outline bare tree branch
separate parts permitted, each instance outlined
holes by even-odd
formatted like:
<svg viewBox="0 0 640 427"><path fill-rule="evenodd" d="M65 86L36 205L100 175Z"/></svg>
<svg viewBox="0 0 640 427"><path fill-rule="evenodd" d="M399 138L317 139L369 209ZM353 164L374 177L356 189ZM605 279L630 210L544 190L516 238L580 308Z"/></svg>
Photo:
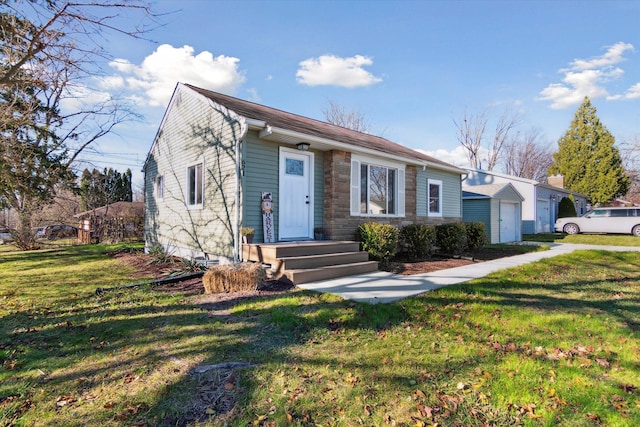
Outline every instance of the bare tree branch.
<svg viewBox="0 0 640 427"><path fill-rule="evenodd" d="M331 100L327 100L327 106L322 110L326 121L329 123L349 129L364 133L369 133L371 127L363 113L356 110L347 111L344 107Z"/></svg>
<svg viewBox="0 0 640 427"><path fill-rule="evenodd" d="M508 108L503 111L496 124L493 142L488 154L488 159L487 170L491 171L496 167L500 160L504 146L507 144L512 136L513 131L518 127L521 121L520 115L512 110Z"/></svg>
<svg viewBox="0 0 640 427"><path fill-rule="evenodd" d="M541 130L537 128L534 128L505 144L504 151L504 163L505 173L511 175L542 182L546 182L548 168L553 161L551 142L542 140L543 136Z"/></svg>
<svg viewBox="0 0 640 427"><path fill-rule="evenodd" d="M457 130L457 137L458 141L465 150L471 167L478 170L481 166L480 152L487 123L486 113L482 112L476 115L470 115L465 107L462 120L459 122L453 119L454 124Z"/></svg>

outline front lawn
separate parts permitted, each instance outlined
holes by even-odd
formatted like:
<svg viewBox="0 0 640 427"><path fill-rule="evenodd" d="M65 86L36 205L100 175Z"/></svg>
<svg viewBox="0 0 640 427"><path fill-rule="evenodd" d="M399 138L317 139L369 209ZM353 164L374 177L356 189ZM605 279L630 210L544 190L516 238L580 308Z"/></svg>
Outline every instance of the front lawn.
<svg viewBox="0 0 640 427"><path fill-rule="evenodd" d="M640 238L635 236L627 235L601 234L581 234L569 235L562 233L543 233L537 234L523 235L523 240L526 241L552 243L561 243L584 244L598 245L619 246L640 246Z"/></svg>
<svg viewBox="0 0 640 427"><path fill-rule="evenodd" d="M392 304L367 305L302 290L254 299L211 303L204 296L162 292L148 287L114 291L97 296L94 289L131 283L132 270L104 254L115 247L98 245L29 252L0 252L0 425L226 425L374 425L378 426L473 425L640 425L640 254L584 251L501 272L469 283L446 288ZM199 374L195 368L224 363L228 364ZM246 364L232 370L234 362Z"/></svg>

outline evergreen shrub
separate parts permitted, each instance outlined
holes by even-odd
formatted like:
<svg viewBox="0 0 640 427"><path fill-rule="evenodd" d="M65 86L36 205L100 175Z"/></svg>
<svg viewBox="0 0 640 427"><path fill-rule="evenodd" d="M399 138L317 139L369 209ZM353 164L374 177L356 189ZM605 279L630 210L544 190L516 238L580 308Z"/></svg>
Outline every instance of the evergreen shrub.
<svg viewBox="0 0 640 427"><path fill-rule="evenodd" d="M467 248L471 251L475 251L483 248L489 242L486 231L486 225L482 222L471 222L467 223L464 223L466 231L467 244Z"/></svg>
<svg viewBox="0 0 640 427"><path fill-rule="evenodd" d="M463 253L467 246L466 226L462 223L451 223L447 224L443 224L436 226L436 239L437 245L442 252L450 254L459 255Z"/></svg>
<svg viewBox="0 0 640 427"><path fill-rule="evenodd" d="M390 259L396 254L399 242L399 230L395 226L388 224L384 224L373 222L360 224L358 231L359 239L362 245L363 250L367 251L372 259L379 261L382 267L386 267L389 263Z"/></svg>
<svg viewBox="0 0 640 427"><path fill-rule="evenodd" d="M420 224L412 224L402 228L400 231L400 239L409 256L418 259L431 258L434 250L434 246L436 242L436 231L435 226Z"/></svg>
<svg viewBox="0 0 640 427"><path fill-rule="evenodd" d="M574 202L568 197L563 197L560 202L558 208L558 218L575 217L577 216L577 212L575 208Z"/></svg>

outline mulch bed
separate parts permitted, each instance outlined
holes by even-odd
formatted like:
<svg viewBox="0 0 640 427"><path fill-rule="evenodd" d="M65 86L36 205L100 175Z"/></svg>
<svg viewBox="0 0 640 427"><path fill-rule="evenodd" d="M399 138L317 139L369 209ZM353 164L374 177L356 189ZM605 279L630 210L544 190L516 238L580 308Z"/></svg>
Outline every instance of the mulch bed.
<svg viewBox="0 0 640 427"><path fill-rule="evenodd" d="M454 257L442 255L434 255L431 260L411 260L401 256L397 257L390 263L388 271L398 274L409 275L424 273L462 266L479 262L502 258L520 253L516 248L503 247L499 248L490 247L472 253L468 253L461 257ZM135 269L132 279L144 277L161 278L180 270L184 267L182 262L177 258L167 262L157 262L157 259L140 251L132 252L116 252L111 254L115 259ZM274 295L288 292L295 287L289 280L268 280L259 290L207 295L205 301L200 301L208 305L212 304L211 309L225 311L228 302L241 300L247 298ZM190 295L204 294L204 290L201 277L175 283L155 286L154 290L161 292L175 292Z"/></svg>
<svg viewBox="0 0 640 427"><path fill-rule="evenodd" d="M458 267L475 263L502 258L518 254L517 248L499 247L500 248L489 247L476 251L467 253L462 256L457 257L440 254L436 254L429 260L413 260L401 255L392 260L387 270L393 273L404 275L411 275Z"/></svg>

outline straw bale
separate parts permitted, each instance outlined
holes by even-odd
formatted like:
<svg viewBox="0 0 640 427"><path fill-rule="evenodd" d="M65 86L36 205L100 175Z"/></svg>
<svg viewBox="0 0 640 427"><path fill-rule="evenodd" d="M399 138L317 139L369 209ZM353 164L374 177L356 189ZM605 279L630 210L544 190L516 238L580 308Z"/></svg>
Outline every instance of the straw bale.
<svg viewBox="0 0 640 427"><path fill-rule="evenodd" d="M241 291L256 291L266 278L266 272L259 263L237 263L235 264L218 265L209 268L203 277L203 282L205 293L211 294Z"/></svg>

